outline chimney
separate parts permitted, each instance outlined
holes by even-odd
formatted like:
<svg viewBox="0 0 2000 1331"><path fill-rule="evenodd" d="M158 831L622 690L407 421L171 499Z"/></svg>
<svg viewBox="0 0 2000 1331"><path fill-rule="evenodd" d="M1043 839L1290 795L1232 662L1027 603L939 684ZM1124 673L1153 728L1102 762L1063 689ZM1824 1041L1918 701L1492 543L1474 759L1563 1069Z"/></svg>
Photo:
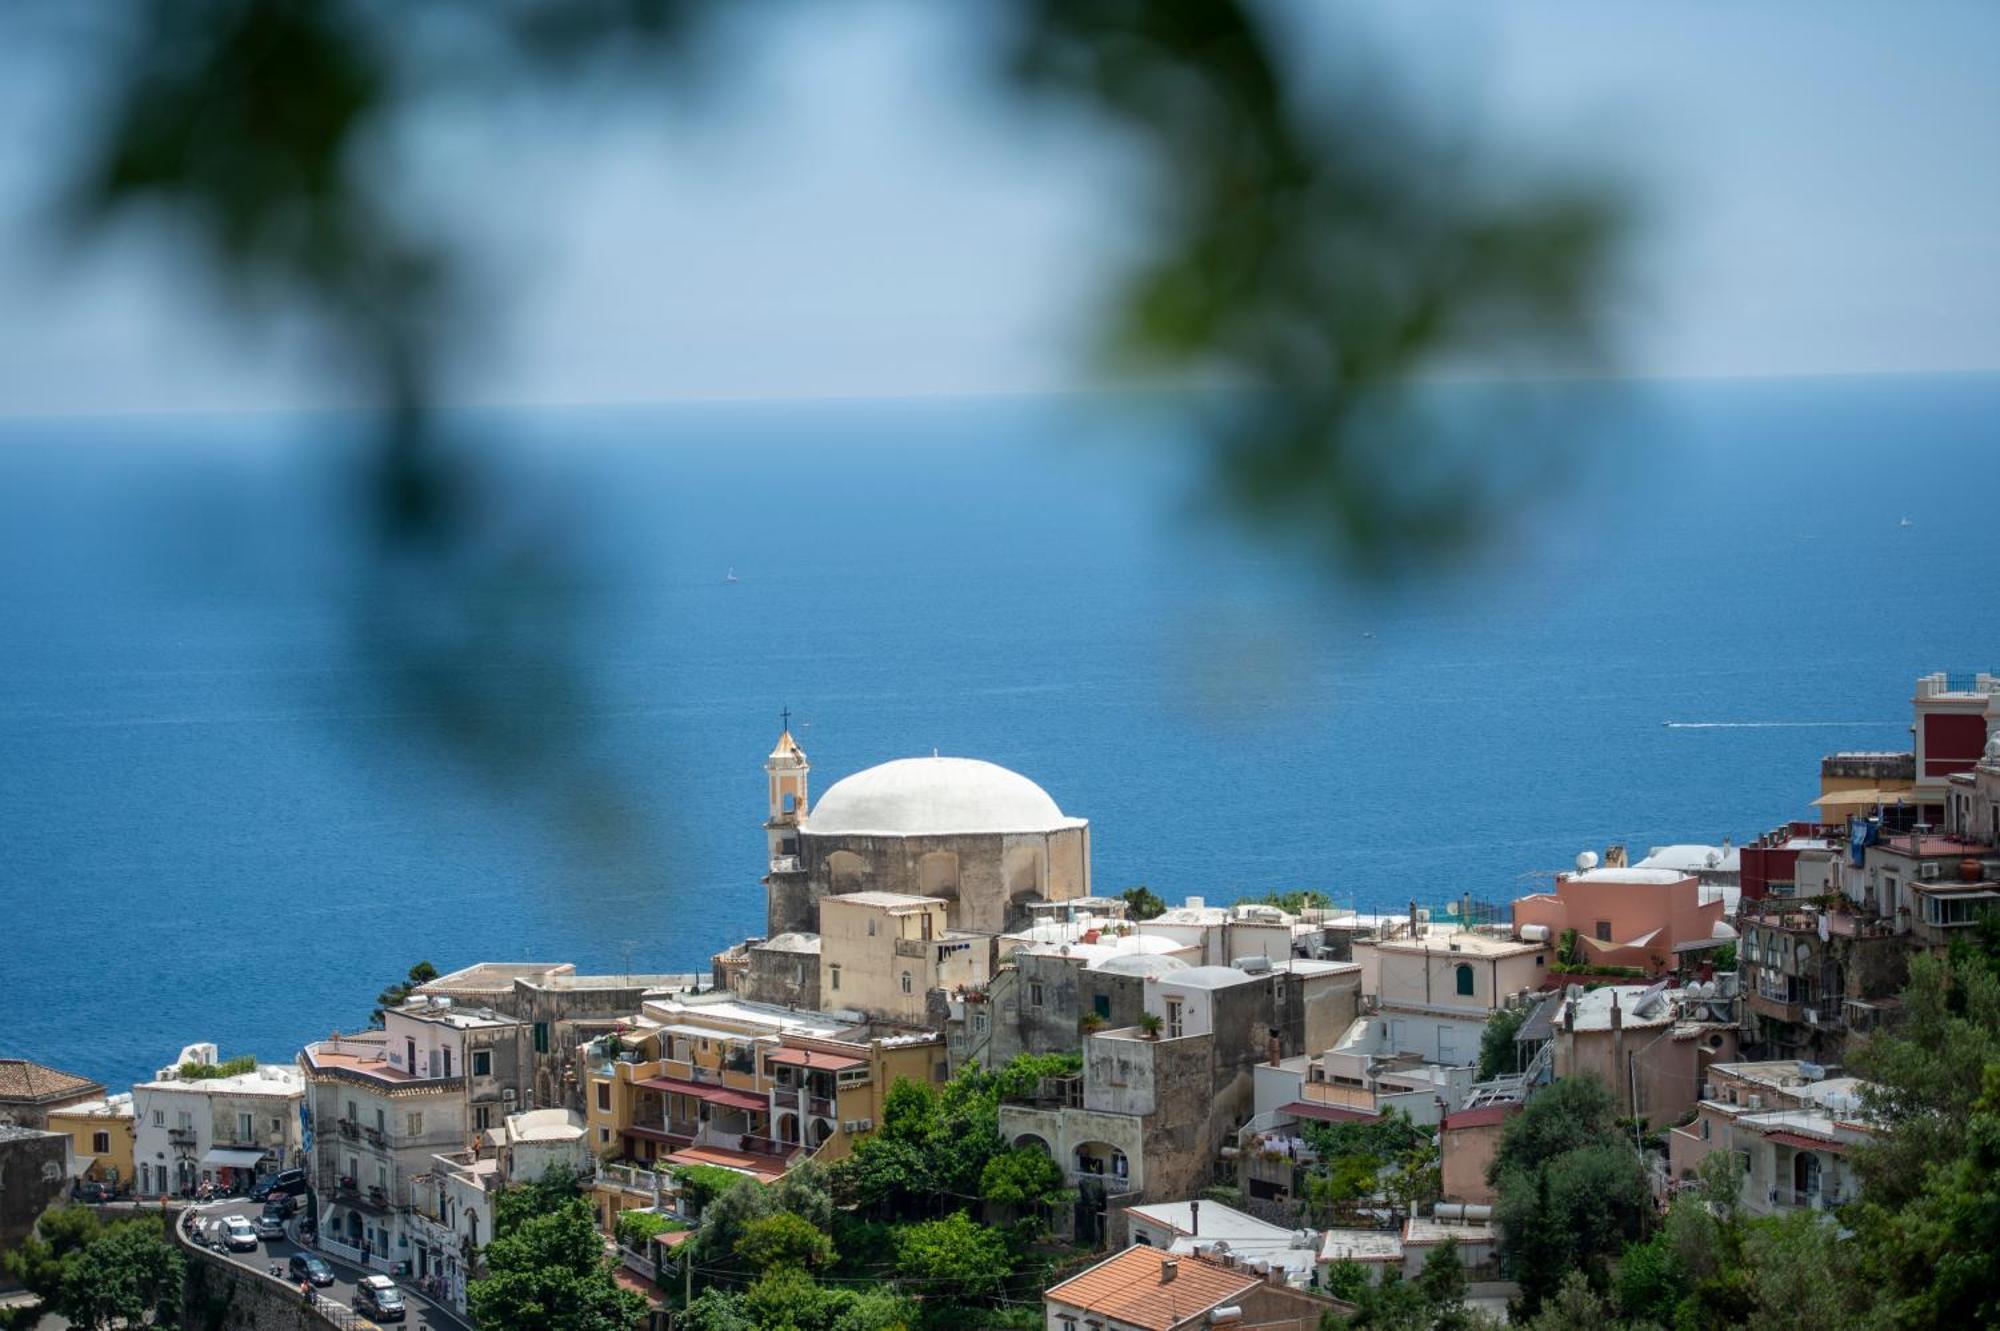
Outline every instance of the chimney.
<svg viewBox="0 0 2000 1331"><path fill-rule="evenodd" d="M1177 1259L1170 1257L1163 1257L1161 1263L1161 1284L1171 1283L1176 1277L1178 1264Z"/></svg>
<svg viewBox="0 0 2000 1331"><path fill-rule="evenodd" d="M1199 1237L1199 1200L1192 1200L1190 1204L1190 1236Z"/></svg>

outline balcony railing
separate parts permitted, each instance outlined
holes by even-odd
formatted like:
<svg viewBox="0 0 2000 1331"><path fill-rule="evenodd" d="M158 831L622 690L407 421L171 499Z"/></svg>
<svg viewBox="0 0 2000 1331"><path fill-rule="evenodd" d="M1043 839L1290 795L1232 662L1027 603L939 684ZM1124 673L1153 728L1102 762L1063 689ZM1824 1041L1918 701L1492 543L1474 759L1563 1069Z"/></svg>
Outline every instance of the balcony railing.
<svg viewBox="0 0 2000 1331"><path fill-rule="evenodd" d="M181 1146L190 1146L196 1143L197 1137L196 1130L192 1128L181 1128L177 1127L169 1129L167 1133L170 1144Z"/></svg>
<svg viewBox="0 0 2000 1331"><path fill-rule="evenodd" d="M336 1130L342 1138L351 1141L359 1140L360 1134L360 1126L358 1122L346 1118L342 1118L336 1121Z"/></svg>
<svg viewBox="0 0 2000 1331"><path fill-rule="evenodd" d="M1793 1024L1804 1022L1805 1003L1772 998L1753 990L1746 995L1746 1002L1751 1011L1772 1020Z"/></svg>
<svg viewBox="0 0 2000 1331"><path fill-rule="evenodd" d="M1093 1193L1104 1196L1116 1196L1138 1191L1128 1176L1073 1169L1067 1172L1070 1186L1089 1195Z"/></svg>

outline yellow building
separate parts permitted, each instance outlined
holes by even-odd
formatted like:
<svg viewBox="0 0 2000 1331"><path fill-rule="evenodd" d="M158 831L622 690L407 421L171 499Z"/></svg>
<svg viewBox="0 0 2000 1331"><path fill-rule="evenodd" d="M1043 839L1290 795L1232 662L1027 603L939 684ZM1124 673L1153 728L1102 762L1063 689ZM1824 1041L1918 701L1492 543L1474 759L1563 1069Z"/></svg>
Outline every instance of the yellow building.
<svg viewBox="0 0 2000 1331"><path fill-rule="evenodd" d="M991 939L983 935L957 933L947 928L947 902L936 898L879 891L863 891L820 899L820 996L826 1006L913 1026L925 1024L927 993L934 988L981 987L990 978Z"/></svg>
<svg viewBox="0 0 2000 1331"><path fill-rule="evenodd" d="M70 1105L48 1112L48 1131L67 1134L72 1138L72 1152L80 1178L129 1187L135 1176L135 1122L132 1096L128 1093Z"/></svg>
<svg viewBox="0 0 2000 1331"><path fill-rule="evenodd" d="M674 1166L711 1165L770 1182L800 1159L839 1160L879 1121L883 1096L898 1077L937 1082L945 1075L943 1039L932 1033L870 1039L866 1028L835 1017L747 1003L722 992L647 1004L647 1013L620 1033L585 1046L581 1072L591 1147L602 1162L596 1192L600 1220L610 1229L619 1210L656 1205L672 1196Z"/></svg>

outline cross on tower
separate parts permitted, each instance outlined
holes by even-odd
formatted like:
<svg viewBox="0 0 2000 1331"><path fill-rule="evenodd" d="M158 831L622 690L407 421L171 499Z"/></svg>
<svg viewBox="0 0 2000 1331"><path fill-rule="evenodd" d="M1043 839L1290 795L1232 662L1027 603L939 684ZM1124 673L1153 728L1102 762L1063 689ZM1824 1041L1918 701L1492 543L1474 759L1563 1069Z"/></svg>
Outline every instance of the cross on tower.
<svg viewBox="0 0 2000 1331"><path fill-rule="evenodd" d="M781 728L787 732L789 729L789 721L791 714L788 707L781 709Z"/></svg>

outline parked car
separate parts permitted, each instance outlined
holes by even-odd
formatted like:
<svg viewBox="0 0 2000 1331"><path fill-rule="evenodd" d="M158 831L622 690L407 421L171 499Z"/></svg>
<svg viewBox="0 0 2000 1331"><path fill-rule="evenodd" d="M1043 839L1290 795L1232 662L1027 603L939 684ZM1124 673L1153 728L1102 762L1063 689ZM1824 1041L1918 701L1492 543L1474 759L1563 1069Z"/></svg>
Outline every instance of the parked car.
<svg viewBox="0 0 2000 1331"><path fill-rule="evenodd" d="M75 1200L81 1203L94 1204L107 1203L115 1199L114 1189L109 1184L96 1181L84 1181L76 1184L74 1192Z"/></svg>
<svg viewBox="0 0 2000 1331"><path fill-rule="evenodd" d="M283 1215L267 1210L260 1215L254 1226L257 1236L264 1241L277 1241L287 1238Z"/></svg>
<svg viewBox="0 0 2000 1331"><path fill-rule="evenodd" d="M358 1283L354 1310L377 1321L402 1321L406 1315L406 1307L400 1290L389 1277L382 1275L368 1275Z"/></svg>
<svg viewBox="0 0 2000 1331"><path fill-rule="evenodd" d="M276 1192L282 1192L295 1199L305 1192L306 1182L303 1170L294 1168L280 1171L258 1180L250 1189L248 1195L252 1200L265 1201Z"/></svg>
<svg viewBox="0 0 2000 1331"><path fill-rule="evenodd" d="M225 1249L232 1251L253 1251L257 1248L259 1239L257 1231L248 1220L240 1216L233 1215L224 1218L221 1223L221 1236Z"/></svg>
<svg viewBox="0 0 2000 1331"><path fill-rule="evenodd" d="M272 1192L264 1201L264 1212L268 1214L276 1213L281 1219L288 1219L297 1212L299 1204L296 1198L285 1192Z"/></svg>
<svg viewBox="0 0 2000 1331"><path fill-rule="evenodd" d="M294 1253L289 1260L288 1268L290 1276L293 1280L305 1279L315 1286L326 1286L334 1283L335 1275L329 1264L317 1254L303 1253Z"/></svg>

